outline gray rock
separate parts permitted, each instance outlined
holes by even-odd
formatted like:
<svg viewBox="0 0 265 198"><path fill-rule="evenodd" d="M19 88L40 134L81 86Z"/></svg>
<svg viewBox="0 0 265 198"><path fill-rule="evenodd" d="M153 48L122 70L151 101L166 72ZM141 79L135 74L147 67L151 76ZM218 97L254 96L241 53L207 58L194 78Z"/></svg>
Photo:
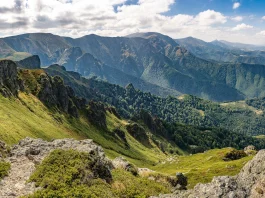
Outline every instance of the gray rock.
<svg viewBox="0 0 265 198"><path fill-rule="evenodd" d="M244 152L248 155L255 155L257 152L256 148L254 147L256 146L250 145L244 148Z"/></svg>
<svg viewBox="0 0 265 198"><path fill-rule="evenodd" d="M122 169L132 173L134 175L138 175L139 173L138 168L134 165L132 164L124 158L122 157L119 157L115 158L112 162L112 163L115 169Z"/></svg>

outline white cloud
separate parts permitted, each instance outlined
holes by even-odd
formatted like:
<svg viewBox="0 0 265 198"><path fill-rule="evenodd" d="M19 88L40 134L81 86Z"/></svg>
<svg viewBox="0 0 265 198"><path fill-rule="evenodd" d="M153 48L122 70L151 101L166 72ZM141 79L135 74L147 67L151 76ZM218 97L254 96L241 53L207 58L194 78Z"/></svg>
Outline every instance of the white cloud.
<svg viewBox="0 0 265 198"><path fill-rule="evenodd" d="M243 23L238 25L231 30L236 31L251 29L253 28L253 26L245 24L246 23Z"/></svg>
<svg viewBox="0 0 265 198"><path fill-rule="evenodd" d="M262 31L256 34L259 36L265 36L265 30L263 31Z"/></svg>
<svg viewBox="0 0 265 198"><path fill-rule="evenodd" d="M240 22L244 19L243 18L242 16L237 16L233 17L230 19L236 22Z"/></svg>
<svg viewBox="0 0 265 198"><path fill-rule="evenodd" d="M265 16L264 16L260 19L265 20Z"/></svg>
<svg viewBox="0 0 265 198"><path fill-rule="evenodd" d="M242 5L238 2L235 2L233 5L233 9L237 9Z"/></svg>
<svg viewBox="0 0 265 198"><path fill-rule="evenodd" d="M214 10L208 10L203 12L202 12L198 14L195 18L196 21L201 25L207 25L205 26L217 24L222 24L226 23L227 20L225 16L219 12L215 12Z"/></svg>

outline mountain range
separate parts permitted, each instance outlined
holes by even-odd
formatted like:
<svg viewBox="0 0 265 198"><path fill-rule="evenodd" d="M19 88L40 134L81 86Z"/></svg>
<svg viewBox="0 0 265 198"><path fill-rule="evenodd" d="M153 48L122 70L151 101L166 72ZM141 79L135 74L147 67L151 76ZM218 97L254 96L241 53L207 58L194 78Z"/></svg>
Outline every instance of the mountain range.
<svg viewBox="0 0 265 198"><path fill-rule="evenodd" d="M163 97L170 95L177 96L183 94L192 94L207 99L218 101L242 100L242 99L265 96L264 86L265 66L261 64L264 60L262 55L256 65L237 61L231 62L229 50L225 48L212 43L207 43L191 38L177 41L167 36L157 33L147 33L135 34L124 37L102 37L95 35L90 35L75 39L67 37L62 37L51 34L37 33L35 34L27 34L4 38L1 39L2 57L8 57L15 53L21 53L39 55L42 66L48 66L52 64L57 64L65 66L66 70L78 72L83 76L88 78L94 76L112 83L124 86L131 83L138 89L156 94ZM221 51L229 62L219 62L224 58L219 58L218 61L208 59L214 59L211 52L213 49ZM262 54L262 50L258 52Z"/></svg>
<svg viewBox="0 0 265 198"><path fill-rule="evenodd" d="M259 64L264 65L265 61L265 47L261 46L250 45L237 43L233 43L225 41L220 41L216 40L211 42L207 42L191 37L180 39L175 39L175 41L185 48L198 57L208 60L220 62L237 63L255 64Z"/></svg>

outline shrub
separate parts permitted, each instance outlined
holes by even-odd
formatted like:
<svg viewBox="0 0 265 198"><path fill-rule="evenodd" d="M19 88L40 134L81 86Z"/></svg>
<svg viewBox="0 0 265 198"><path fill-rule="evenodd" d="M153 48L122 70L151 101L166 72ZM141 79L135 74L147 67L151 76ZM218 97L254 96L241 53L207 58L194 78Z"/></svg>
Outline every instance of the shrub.
<svg viewBox="0 0 265 198"><path fill-rule="evenodd" d="M247 156L245 152L242 150L237 150L233 149L233 150L225 154L224 161L235 160L240 159Z"/></svg>
<svg viewBox="0 0 265 198"><path fill-rule="evenodd" d="M8 171L9 171L11 166L10 163L2 161L0 161L0 179L1 179L6 176L8 175Z"/></svg>
<svg viewBox="0 0 265 198"><path fill-rule="evenodd" d="M66 151L64 150L55 150L38 166L36 170L30 178L29 182L35 182L37 187L38 186L43 188L26 198L102 198L100 197L109 198L119 198L117 197L125 198L148 197L162 193L170 193L168 185L152 181L147 178L136 176L124 170L118 169L113 170L111 174L113 180L109 183L106 182L110 173L106 174L105 169L106 165L101 165L99 160L98 160L89 154L71 150Z"/></svg>
<svg viewBox="0 0 265 198"><path fill-rule="evenodd" d="M76 151L72 150L54 150L49 156L45 158L41 165L38 166L36 170L32 175L29 180L31 182L35 182L37 187L41 187L44 189L37 192L29 197L95 197L100 194L105 195L104 197L113 197L107 195L111 194L110 185L105 182L107 181L111 181L111 174L103 162L94 156L90 154Z"/></svg>

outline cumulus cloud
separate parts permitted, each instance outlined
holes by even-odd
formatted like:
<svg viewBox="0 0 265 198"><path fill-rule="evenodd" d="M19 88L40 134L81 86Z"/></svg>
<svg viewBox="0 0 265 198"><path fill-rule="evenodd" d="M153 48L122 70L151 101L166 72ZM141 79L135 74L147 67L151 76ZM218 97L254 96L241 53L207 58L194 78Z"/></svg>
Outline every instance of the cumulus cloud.
<svg viewBox="0 0 265 198"><path fill-rule="evenodd" d="M230 19L236 22L240 22L244 19L243 18L242 16L237 16L233 17Z"/></svg>
<svg viewBox="0 0 265 198"><path fill-rule="evenodd" d="M265 16L264 16L260 19L265 20Z"/></svg>
<svg viewBox="0 0 265 198"><path fill-rule="evenodd" d="M207 40L222 39L241 39L246 38L251 39L252 37L240 34L236 31L231 32L231 28L227 27L227 20L233 20L237 22L241 21L240 16L230 17L214 10L206 10L194 15L188 14L177 14L170 16L164 14L171 10L176 0L138 0L137 3L126 5L131 0L4 0L0 1L0 36L6 36L30 32L48 32L65 36L78 37L93 33L103 36L122 36L137 32L144 32L153 31L163 33L175 38L192 36ZM242 29L242 24L234 29ZM248 29L244 26L243 29Z"/></svg>
<svg viewBox="0 0 265 198"><path fill-rule="evenodd" d="M227 20L225 16L219 12L216 12L212 10L208 10L203 12L202 12L198 14L195 18L196 22L197 20L200 25L207 25L222 24L226 23Z"/></svg>
<svg viewBox="0 0 265 198"><path fill-rule="evenodd" d="M231 30L236 31L251 29L253 28L253 26L245 24L246 23L241 23L243 24L239 24Z"/></svg>
<svg viewBox="0 0 265 198"><path fill-rule="evenodd" d="M242 5L238 2L235 2L233 5L233 9L237 9Z"/></svg>

